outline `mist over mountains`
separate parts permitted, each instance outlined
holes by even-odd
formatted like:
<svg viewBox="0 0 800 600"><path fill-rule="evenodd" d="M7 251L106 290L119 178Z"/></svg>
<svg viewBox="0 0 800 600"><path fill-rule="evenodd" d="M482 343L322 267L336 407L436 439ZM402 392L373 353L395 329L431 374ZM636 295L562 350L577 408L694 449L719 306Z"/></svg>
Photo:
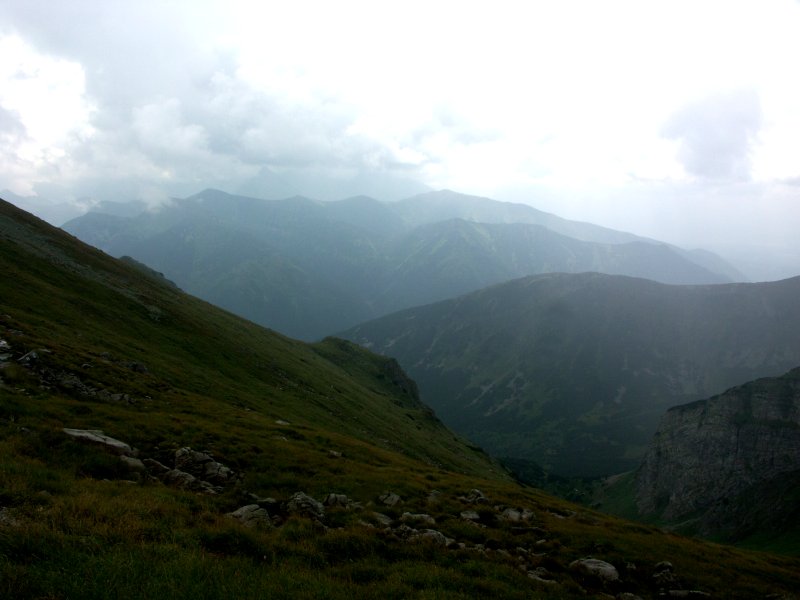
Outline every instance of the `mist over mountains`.
<svg viewBox="0 0 800 600"><path fill-rule="evenodd" d="M594 273L556 274L520 278L454 299L409 309L365 323L345 332L343 336L380 353L395 357L419 384L422 396L446 423L496 455L533 460L558 474L587 476L609 475L637 467L663 412L671 406L706 397L757 377L778 375L800 363L800 277L771 283L677 286L626 277Z"/></svg>
<svg viewBox="0 0 800 600"><path fill-rule="evenodd" d="M65 230L115 256L129 255L163 273L185 290L265 326L302 339L316 339L392 311L449 298L513 278L546 272L600 272L643 277L667 283L720 283L744 279L736 269L711 253L687 250L585 223L568 221L524 205L498 202L448 191L434 192L387 204L364 196L333 202L321 202L302 197L271 201L230 195L217 190L209 190L137 216L121 216L122 210L91 212L64 225Z"/></svg>

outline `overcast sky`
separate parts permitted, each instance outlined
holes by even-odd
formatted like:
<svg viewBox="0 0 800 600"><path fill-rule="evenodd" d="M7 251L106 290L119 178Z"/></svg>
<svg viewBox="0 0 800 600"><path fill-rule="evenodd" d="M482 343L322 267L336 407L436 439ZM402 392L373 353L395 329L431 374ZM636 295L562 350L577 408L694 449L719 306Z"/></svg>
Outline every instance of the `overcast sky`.
<svg viewBox="0 0 800 600"><path fill-rule="evenodd" d="M0 5L0 189L50 202L142 199L150 203L212 187L274 199L297 192L327 200L361 192L389 200L409 195L427 186L528 203L547 211L677 243L719 250L756 278L800 274L800 3L795 0L711 1L416 2L194 1L176 2L5 0Z"/></svg>

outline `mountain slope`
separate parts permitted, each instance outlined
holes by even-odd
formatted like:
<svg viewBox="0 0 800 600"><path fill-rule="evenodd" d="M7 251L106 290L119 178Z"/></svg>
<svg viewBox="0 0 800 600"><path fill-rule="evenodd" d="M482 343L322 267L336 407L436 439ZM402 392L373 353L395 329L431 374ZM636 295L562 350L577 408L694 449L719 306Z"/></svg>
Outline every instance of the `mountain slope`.
<svg viewBox="0 0 800 600"><path fill-rule="evenodd" d="M664 415L636 477L636 503L641 515L679 526L684 530L736 540L768 534L800 539L797 483L800 479L800 367L777 378L763 378L731 389L709 399L672 408Z"/></svg>
<svg viewBox="0 0 800 600"><path fill-rule="evenodd" d="M129 255L159 271L187 291L261 324L302 339L315 339L392 311L455 296L516 277L554 271L574 272L593 271L644 277L668 283L715 283L728 281L724 263L712 255L692 253L581 223L577 230L614 243L578 240L526 221L561 224L569 232L578 226L523 205L513 205L447 192L425 195L397 203L382 203L364 196L333 202L320 202L300 197L274 201L235 196L216 190L207 191L130 219L90 213L65 225L67 231L115 256Z"/></svg>
<svg viewBox="0 0 800 600"><path fill-rule="evenodd" d="M798 560L717 547L605 516L513 484L487 457L448 432L417 399L416 388L396 364L338 339L309 346L272 333L186 295L139 266L112 259L0 201L0 596L12 598L201 598L323 597L335 599L403 597L467 598L553 596L568 598L627 593L648 597L676 588L739 598L788 593L800 585ZM619 579L603 580L591 574L587 554L617 566ZM670 560L669 578L657 563Z"/></svg>
<svg viewBox="0 0 800 600"><path fill-rule="evenodd" d="M395 313L350 329L342 335L373 350L394 357L419 383L422 396L447 424L496 455L534 460L561 475L604 476L636 467L662 414L668 407L707 396L756 377L778 374L800 362L800 278L765 284L732 284L712 286L670 286L640 279L587 273L583 274L549 274L512 281L454 299Z"/></svg>

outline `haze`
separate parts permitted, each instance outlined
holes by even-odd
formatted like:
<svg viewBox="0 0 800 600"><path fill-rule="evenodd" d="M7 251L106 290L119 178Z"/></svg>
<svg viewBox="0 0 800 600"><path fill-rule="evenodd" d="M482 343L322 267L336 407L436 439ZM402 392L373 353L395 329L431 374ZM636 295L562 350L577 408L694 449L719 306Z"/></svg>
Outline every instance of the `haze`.
<svg viewBox="0 0 800 600"><path fill-rule="evenodd" d="M723 254L753 279L772 279L800 274L800 204L800 85L795 74L800 48L800 3L788 1L730 2L645 2L475 3L265 2L152 3L7 1L0 6L0 182L6 196L58 222L104 200L141 200L153 205L209 187L266 198L280 198L298 194L330 200L360 193L391 201L428 189L444 188L529 204L556 214Z"/></svg>

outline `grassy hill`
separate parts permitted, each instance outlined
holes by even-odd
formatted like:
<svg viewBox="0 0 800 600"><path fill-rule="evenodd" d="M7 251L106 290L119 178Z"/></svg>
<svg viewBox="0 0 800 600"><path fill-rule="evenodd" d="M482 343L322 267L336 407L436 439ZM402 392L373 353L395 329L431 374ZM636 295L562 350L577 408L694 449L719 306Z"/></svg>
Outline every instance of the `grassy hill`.
<svg viewBox="0 0 800 600"><path fill-rule="evenodd" d="M354 598L595 597L626 592L650 598L663 590L700 590L719 597L742 598L788 593L800 586L800 563L796 559L743 551L684 538L580 508L516 484L484 454L449 432L417 398L416 388L394 362L335 339L311 346L282 337L180 292L156 273L105 255L5 203L0 205L0 598ZM65 429L97 430L136 449L121 450L124 458L66 435ZM178 458L198 453L222 482L197 487ZM601 579L575 560L590 556L617 566L618 579ZM247 504L270 517L252 528L227 515ZM340 494L321 511L298 491L322 500L330 493Z"/></svg>

